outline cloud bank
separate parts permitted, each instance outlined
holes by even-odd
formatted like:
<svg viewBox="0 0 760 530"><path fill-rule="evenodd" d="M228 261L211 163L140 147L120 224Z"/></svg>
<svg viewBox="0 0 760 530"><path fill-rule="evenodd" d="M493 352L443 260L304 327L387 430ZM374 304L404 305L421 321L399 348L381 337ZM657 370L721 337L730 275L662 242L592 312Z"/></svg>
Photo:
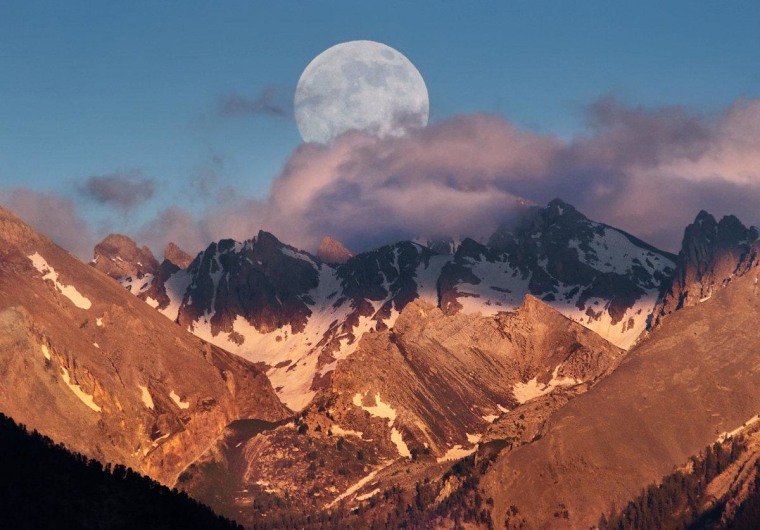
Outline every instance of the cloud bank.
<svg viewBox="0 0 760 530"><path fill-rule="evenodd" d="M502 117L491 115L458 116L402 137L379 140L356 132L341 136L331 147L303 143L291 156L264 199L227 198L191 223L188 215L179 223L176 210L164 212L173 222L155 221L144 234L154 243L162 239L162 225L176 237L178 223L189 230L188 245L223 237L250 238L262 227L295 246L314 250L323 235L336 236L356 251L399 238L448 236L486 238L500 223L519 213L526 204L544 204L557 196L574 205L589 217L624 229L656 245L677 251L685 228L702 208L717 215L736 214L747 223L757 223L760 194L760 100L740 100L712 120L681 107L631 108L611 98L603 98L587 108L587 131L569 141L520 129Z"/></svg>
<svg viewBox="0 0 760 530"><path fill-rule="evenodd" d="M307 143L298 147L275 178L266 198L245 198L221 189L207 191L219 200L201 212L188 212L172 205L132 234L158 251L170 240L192 253L203 249L209 242L223 238L248 239L264 228L285 242L309 250L315 250L324 234L338 238L356 252L396 239L441 236L486 238L501 223L522 212L527 204L542 205L558 196L591 218L619 227L659 247L677 252L684 229L702 208L718 216L734 214L748 225L760 222L760 100L739 100L717 116L707 117L680 107L644 108L627 106L609 97L588 106L586 132L568 140L524 130L496 114L457 116L399 138L378 139L354 132L339 137L330 147ZM138 201L136 188L118 178L114 188L88 185L88 193L97 200L125 205Z"/></svg>

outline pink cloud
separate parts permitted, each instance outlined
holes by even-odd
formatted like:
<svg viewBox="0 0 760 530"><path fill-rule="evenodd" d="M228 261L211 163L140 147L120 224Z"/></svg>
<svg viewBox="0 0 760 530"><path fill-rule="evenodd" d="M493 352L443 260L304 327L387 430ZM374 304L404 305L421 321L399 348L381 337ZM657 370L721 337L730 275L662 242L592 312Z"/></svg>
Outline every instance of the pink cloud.
<svg viewBox="0 0 760 530"><path fill-rule="evenodd" d="M331 147L305 143L296 149L272 183L269 194L263 198L238 197L229 190L207 190L219 200L198 214L169 207L135 233L159 252L170 239L192 253L221 238L248 239L264 228L294 246L314 251L323 235L332 235L357 251L400 238L453 236L486 238L500 223L517 215L527 204L543 204L559 196L592 218L617 226L668 250L678 250L684 228L702 208L719 215L733 213L748 223L759 222L756 205L760 199L760 100L740 100L712 119L680 107L632 108L607 97L588 107L588 130L567 142L550 135L523 130L503 118L492 115L457 116L399 138L379 139L355 132L342 135ZM69 234L53 222L48 229L67 233L61 240L71 241ZM67 215L77 218L69 203Z"/></svg>

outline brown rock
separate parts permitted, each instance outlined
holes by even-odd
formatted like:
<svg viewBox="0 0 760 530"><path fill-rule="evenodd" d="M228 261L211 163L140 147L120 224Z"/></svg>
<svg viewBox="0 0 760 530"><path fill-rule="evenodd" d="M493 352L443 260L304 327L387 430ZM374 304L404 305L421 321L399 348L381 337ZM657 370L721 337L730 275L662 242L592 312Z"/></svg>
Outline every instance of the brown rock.
<svg viewBox="0 0 760 530"><path fill-rule="evenodd" d="M170 241L166 246L164 252L164 258L172 263L181 269L185 269L189 266L193 259L191 255L187 253Z"/></svg>
<svg viewBox="0 0 760 530"><path fill-rule="evenodd" d="M94 256L91 265L95 268L116 279L124 277L141 277L147 274L155 274L159 268L159 264L147 246L139 248L135 242L127 236L119 234L111 234L95 247Z"/></svg>
<svg viewBox="0 0 760 530"><path fill-rule="evenodd" d="M704 303L675 312L655 331L630 352L617 369L588 392L569 402L550 419L541 439L510 452L497 461L481 481L485 497L492 496L495 501L493 520L502 523L509 506L515 505L528 524L524 528L589 528L614 504L619 508L639 494L646 485L655 482L717 439L720 433L736 429L760 411L760 394L757 346L760 341L760 292L756 271L734 280ZM553 515L561 504L566 507L570 519L557 519Z"/></svg>
<svg viewBox="0 0 760 530"><path fill-rule="evenodd" d="M336 240L329 236L325 236L321 242L316 255L324 262L330 264L341 264L349 260L354 254L343 245L340 241Z"/></svg>
<svg viewBox="0 0 760 530"><path fill-rule="evenodd" d="M249 363L191 335L136 298L120 286L37 233L7 211L0 208L0 379L0 410L29 427L47 435L71 449L104 462L120 463L145 473L166 484L172 484L177 474L207 447L230 421L241 418L281 419L289 413L279 401L265 376Z"/></svg>

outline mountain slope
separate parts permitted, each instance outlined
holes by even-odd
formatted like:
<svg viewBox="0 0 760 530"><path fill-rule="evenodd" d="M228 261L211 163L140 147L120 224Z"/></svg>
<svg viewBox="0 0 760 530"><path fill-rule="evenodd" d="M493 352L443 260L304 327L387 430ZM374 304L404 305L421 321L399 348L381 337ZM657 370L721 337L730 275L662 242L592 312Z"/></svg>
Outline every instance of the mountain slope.
<svg viewBox="0 0 760 530"><path fill-rule="evenodd" d="M0 526L17 530L27 529L92 528L126 529L141 528L166 529L178 528L235 529L237 525L214 514L210 509L183 495L121 466L103 466L100 462L72 453L36 432L30 433L0 413Z"/></svg>
<svg viewBox="0 0 760 530"><path fill-rule="evenodd" d="M546 208L533 211L512 228L506 228L496 232L490 239L488 245L481 245L472 240L465 240L456 251L453 261L444 267L440 282L440 306L447 312L464 311L491 314L516 307L528 293L545 301L563 314L597 333L619 347L629 349L646 328L650 316L661 295L661 289L673 274L675 257L652 247L630 235L609 226L591 221L567 204L556 198Z"/></svg>
<svg viewBox="0 0 760 530"><path fill-rule="evenodd" d="M704 303L673 313L657 330L630 352L616 370L587 393L569 402L551 418L541 439L508 453L498 460L485 477L483 494L495 498L494 521L504 521L509 506L515 505L529 528L566 527L587 528L615 503L619 506L713 441L722 433L732 431L760 411L760 362L760 293L756 271L735 280ZM555 519L552 513L568 511L569 520Z"/></svg>
<svg viewBox="0 0 760 530"><path fill-rule="evenodd" d="M302 410L329 381L338 360L351 356L364 333L392 328L399 313L410 302L419 298L451 314L458 312L491 316L518 308L527 294L536 296L565 315L626 350L644 330L662 290L674 271L673 256L658 250L619 230L588 220L571 206L556 200L543 209L535 209L515 227L497 231L485 246L467 238L457 247L447 244L443 254L414 242L400 242L356 255L337 265L329 265L314 256L284 244L266 231L243 243L227 240L212 244L184 270L164 261L159 272L124 276L110 274L132 292L193 333L264 368L281 400L293 410Z"/></svg>
<svg viewBox="0 0 760 530"><path fill-rule="evenodd" d="M274 504L273 498L287 499L296 506L332 507L342 501L350 504L394 486L414 490L416 480L439 478L456 460L475 452L482 435L497 424L499 415L534 397L574 386L580 393L612 370L624 352L530 296L516 312L492 317L459 314L447 315L424 301L413 301L402 310L393 328L363 335L353 356L339 361L330 382L301 413L294 424L235 424L179 479L178 486L203 499L220 512L244 522L254 514L246 506ZM529 426L532 414L520 416ZM532 439L536 431L524 434Z"/></svg>
<svg viewBox="0 0 760 530"><path fill-rule="evenodd" d="M0 208L0 354L0 372L3 382L0 392L0 411L88 456L133 467L165 483L171 483L179 472L201 452L229 422L242 416L276 420L288 414L275 395L265 376L244 360L205 343L171 323L102 274L88 266L37 233L7 211Z"/></svg>

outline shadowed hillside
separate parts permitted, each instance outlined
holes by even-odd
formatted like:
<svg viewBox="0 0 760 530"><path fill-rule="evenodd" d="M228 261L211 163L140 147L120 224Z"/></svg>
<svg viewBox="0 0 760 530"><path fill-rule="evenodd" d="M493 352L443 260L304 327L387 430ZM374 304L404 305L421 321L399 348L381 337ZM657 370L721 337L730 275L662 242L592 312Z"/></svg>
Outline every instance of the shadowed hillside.
<svg viewBox="0 0 760 530"><path fill-rule="evenodd" d="M190 498L185 494L170 489L121 465L112 467L71 452L35 431L30 433L5 415L0 414L0 527L17 529L78 528L83 529L186 528L222 529L239 528L236 524L215 514L207 507Z"/></svg>

